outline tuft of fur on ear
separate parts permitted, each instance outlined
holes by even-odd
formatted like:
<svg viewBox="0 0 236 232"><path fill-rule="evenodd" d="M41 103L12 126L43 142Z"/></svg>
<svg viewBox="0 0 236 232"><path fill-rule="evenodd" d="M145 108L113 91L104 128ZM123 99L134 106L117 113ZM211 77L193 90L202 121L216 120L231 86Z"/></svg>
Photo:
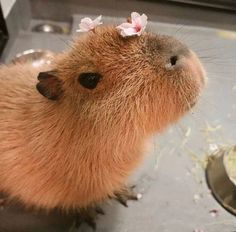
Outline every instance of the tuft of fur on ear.
<svg viewBox="0 0 236 232"><path fill-rule="evenodd" d="M41 72L39 73L38 77L39 83L37 83L36 88L39 92L41 94L45 97L51 100L58 100L61 96L63 92L62 87L62 81L57 77L57 73L56 70L51 70L53 71Z"/></svg>

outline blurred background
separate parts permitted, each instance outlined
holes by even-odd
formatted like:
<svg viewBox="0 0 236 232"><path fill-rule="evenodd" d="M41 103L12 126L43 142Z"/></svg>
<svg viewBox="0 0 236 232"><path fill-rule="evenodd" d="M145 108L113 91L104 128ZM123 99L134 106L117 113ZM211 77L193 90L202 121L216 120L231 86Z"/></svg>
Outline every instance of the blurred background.
<svg viewBox="0 0 236 232"><path fill-rule="evenodd" d="M81 19L86 16L94 18L102 14L104 24L114 23L118 25L134 11L145 14L149 17L148 30L157 33L172 35L185 43L198 54L206 69L208 77L208 86L205 91L200 102L193 112L176 125L168 129L164 134L155 136L153 140L153 148L144 163L132 178L132 183L137 184L137 190L143 194L143 198L138 202L130 202L127 209L114 202L110 202L104 205L106 215L98 218L98 232L141 232L145 231L158 232L236 232L235 211L236 201L235 186L224 186L222 182L215 187L211 180L206 180L206 170L209 166L209 157L221 147L232 147L236 142L236 0L174 0L170 1L144 0L11 0L0 0L1 5L0 16L0 50L2 63L31 62L33 66L39 66L50 62L57 53L68 48L68 44L71 39L79 34L75 32ZM54 232L93 231L84 224L79 230L74 227L74 220L73 216L56 211L48 213L28 210L19 205L12 204L0 208L0 232ZM208 177L220 173L217 165L214 171L210 169ZM217 194L226 188L225 196ZM230 201L224 201L229 196Z"/></svg>
<svg viewBox="0 0 236 232"><path fill-rule="evenodd" d="M33 36L33 32L43 30L46 32L55 32L55 34L61 34L62 39L74 33L74 27L78 27L78 15L92 15L96 16L101 14L104 16L109 16L113 18L118 18L127 17L132 11L145 12L151 21L162 22L174 24L193 25L226 29L234 30L236 26L235 11L236 13L236 4L235 0L185 0L167 0L163 1L151 0L147 1L135 0L102 0L98 1L92 0L30 0L1 0L1 35L0 51L4 49L2 56L2 60L8 61L14 56L13 52L22 52L21 46L16 47L12 50L12 46L18 38L16 37L24 31L24 37ZM53 50L60 50L59 45L54 47L48 47ZM60 40L57 36L48 36L54 38L54 40ZM7 46L5 45L8 39ZM46 38L46 45L48 40ZM50 26L54 26L52 29ZM31 43L37 43L33 41Z"/></svg>

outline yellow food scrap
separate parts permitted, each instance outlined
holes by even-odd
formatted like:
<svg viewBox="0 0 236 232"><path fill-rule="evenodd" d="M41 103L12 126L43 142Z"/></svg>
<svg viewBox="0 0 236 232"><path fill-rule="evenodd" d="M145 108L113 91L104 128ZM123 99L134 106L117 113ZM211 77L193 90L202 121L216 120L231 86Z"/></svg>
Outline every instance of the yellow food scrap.
<svg viewBox="0 0 236 232"><path fill-rule="evenodd" d="M229 31L221 30L217 32L218 36L223 38L232 40L236 40L236 33L232 31Z"/></svg>

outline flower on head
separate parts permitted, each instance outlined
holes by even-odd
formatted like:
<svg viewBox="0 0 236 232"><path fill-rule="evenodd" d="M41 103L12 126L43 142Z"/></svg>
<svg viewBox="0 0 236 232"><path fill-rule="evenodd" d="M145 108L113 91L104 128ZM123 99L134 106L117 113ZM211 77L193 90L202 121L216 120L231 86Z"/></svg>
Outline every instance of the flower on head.
<svg viewBox="0 0 236 232"><path fill-rule="evenodd" d="M95 27L103 23L101 21L102 17L100 14L100 16L93 20L90 18L86 17L82 19L79 25L79 29L75 30L78 32L85 32L90 31L95 29Z"/></svg>
<svg viewBox="0 0 236 232"><path fill-rule="evenodd" d="M144 14L140 15L140 14L136 12L132 12L131 15L131 20L127 20L129 21L127 23L123 23L116 28L120 29L120 32L123 37L138 35L139 36L142 34L146 27L147 23L147 16Z"/></svg>

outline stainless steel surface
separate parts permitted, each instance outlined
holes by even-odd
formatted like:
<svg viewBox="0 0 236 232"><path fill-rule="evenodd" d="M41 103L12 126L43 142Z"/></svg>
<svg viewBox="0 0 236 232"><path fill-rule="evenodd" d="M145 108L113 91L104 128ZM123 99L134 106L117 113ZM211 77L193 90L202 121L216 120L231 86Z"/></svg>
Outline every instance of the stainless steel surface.
<svg viewBox="0 0 236 232"><path fill-rule="evenodd" d="M236 28L236 18L234 14L230 14L223 11L215 11L208 8L194 7L191 5L185 5L184 7L180 4L172 4L167 1L149 0L151 1L143 0L98 0L100 1L92 0L52 0L48 1L42 0L30 0L32 14L34 19L39 19L59 21L70 22L72 15L86 14L87 15L101 15L111 16L115 18L126 17L133 11L143 12L147 14L150 20L161 22L190 25L196 25L219 28L225 28L235 30ZM208 3L213 1L209 0Z"/></svg>
<svg viewBox="0 0 236 232"><path fill-rule="evenodd" d="M224 157L234 149L234 147L232 148L223 148L213 153L209 158L208 164L206 170L207 183L217 201L227 210L231 213L235 215L236 215L236 185L232 182L226 169L224 161Z"/></svg>
<svg viewBox="0 0 236 232"><path fill-rule="evenodd" d="M212 7L212 8L228 10L232 11L236 11L236 1L234 0L201 0L169 0L169 1L181 3L196 5L201 6Z"/></svg>

